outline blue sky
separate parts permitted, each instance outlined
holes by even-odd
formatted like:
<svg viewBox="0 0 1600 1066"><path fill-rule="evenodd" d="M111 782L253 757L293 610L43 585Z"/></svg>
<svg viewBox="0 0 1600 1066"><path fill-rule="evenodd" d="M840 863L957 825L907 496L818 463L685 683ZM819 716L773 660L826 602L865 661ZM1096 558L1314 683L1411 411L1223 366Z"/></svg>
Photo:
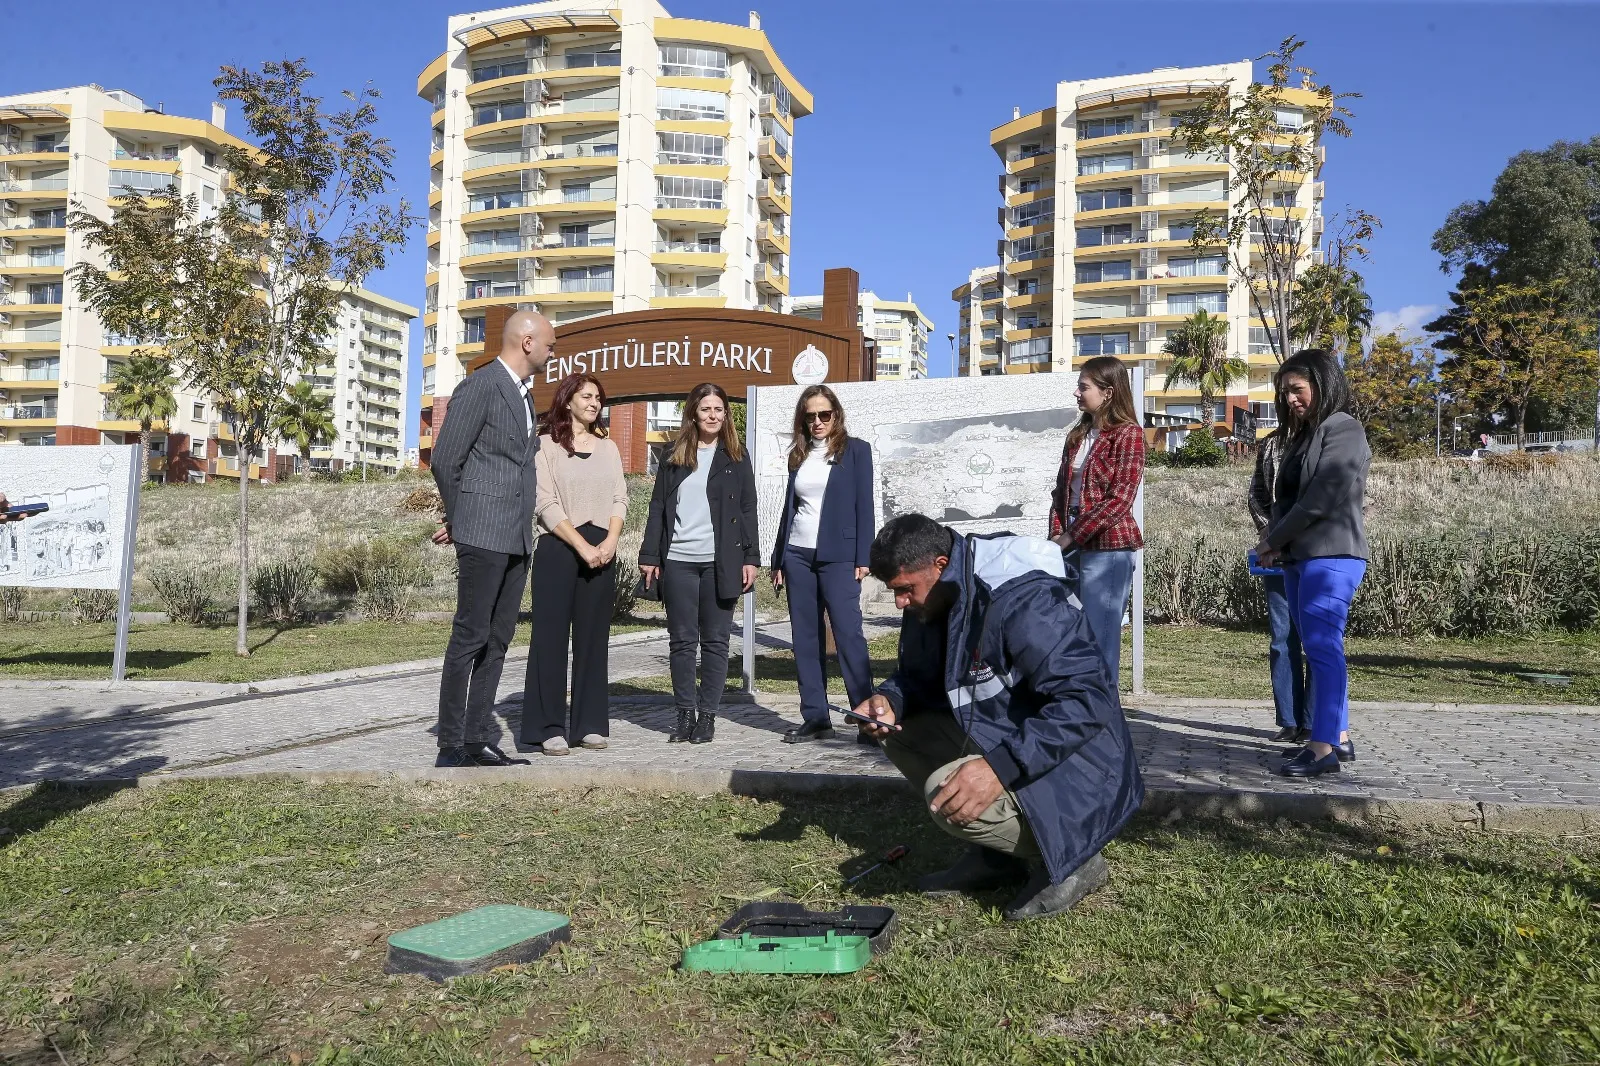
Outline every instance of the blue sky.
<svg viewBox="0 0 1600 1066"><path fill-rule="evenodd" d="M1119 3L785 0L755 3L776 49L816 98L816 113L797 126L793 277L795 294L819 291L823 268L853 265L866 286L888 297L911 292L937 325L930 361L934 374L948 374L956 310L948 295L972 268L995 260L997 163L987 133L1019 107L1028 112L1051 104L1056 81L1255 57L1292 33L1309 41L1301 58L1339 92L1358 92L1351 140L1330 142L1324 174L1329 211L1355 204L1385 221L1365 270L1381 325L1424 322L1450 288L1428 243L1451 206L1488 194L1493 178L1516 151L1600 134L1593 78L1600 5L1322 3ZM425 205L429 110L413 93L417 73L443 49L448 14L483 7L423 0L281 0L271 5L235 0L138 5L80 0L53 13L49 46L12 49L0 71L0 94L94 82L127 89L175 113L206 116L217 66L292 56L308 58L324 96L368 81L383 91L382 130L397 146L397 187L416 204ZM422 304L424 246L421 231L370 287L413 304ZM752 0L678 0L668 5L675 16L744 23ZM413 404L416 396L420 327L413 332Z"/></svg>

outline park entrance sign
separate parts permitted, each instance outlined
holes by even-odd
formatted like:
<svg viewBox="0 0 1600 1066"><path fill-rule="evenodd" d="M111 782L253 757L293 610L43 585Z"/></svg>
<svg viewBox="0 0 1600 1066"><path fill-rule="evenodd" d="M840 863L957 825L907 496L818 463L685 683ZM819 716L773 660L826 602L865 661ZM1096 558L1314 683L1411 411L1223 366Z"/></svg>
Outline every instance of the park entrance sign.
<svg viewBox="0 0 1600 1066"><path fill-rule="evenodd" d="M536 406L545 411L560 380L572 373L590 373L602 383L612 404L652 399L681 399L697 384L708 381L721 385L731 399L744 400L752 387L872 380L875 363L856 324L856 274L849 270L831 270L825 273L823 319L817 320L762 311L718 308L665 308L597 316L557 327L556 354L536 377L533 389ZM499 351L504 322L516 308L504 305L486 310L484 363Z"/></svg>

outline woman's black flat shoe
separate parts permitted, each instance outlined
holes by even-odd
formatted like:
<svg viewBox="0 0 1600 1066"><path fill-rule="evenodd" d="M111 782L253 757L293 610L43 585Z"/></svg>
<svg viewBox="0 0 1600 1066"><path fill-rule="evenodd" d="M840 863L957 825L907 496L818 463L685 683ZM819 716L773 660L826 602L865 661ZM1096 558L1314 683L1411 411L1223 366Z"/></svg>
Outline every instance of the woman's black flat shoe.
<svg viewBox="0 0 1600 1066"><path fill-rule="evenodd" d="M1275 743L1294 742L1297 738L1296 734L1300 731L1293 727L1282 727L1270 740Z"/></svg>
<svg viewBox="0 0 1600 1066"><path fill-rule="evenodd" d="M1326 756L1319 758L1308 747L1301 750L1297 756L1280 767L1279 773L1284 776L1291 777L1307 778L1329 773L1338 773L1341 769L1339 760L1335 752L1331 752Z"/></svg>

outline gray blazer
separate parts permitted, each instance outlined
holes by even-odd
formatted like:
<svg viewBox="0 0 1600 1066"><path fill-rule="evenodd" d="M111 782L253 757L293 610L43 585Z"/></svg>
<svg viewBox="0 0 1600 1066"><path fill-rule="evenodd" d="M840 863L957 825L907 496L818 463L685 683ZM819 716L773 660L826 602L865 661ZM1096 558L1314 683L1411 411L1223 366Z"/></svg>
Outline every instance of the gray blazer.
<svg viewBox="0 0 1600 1066"><path fill-rule="evenodd" d="M1282 461L1288 459L1287 447L1278 470L1270 525L1265 534L1266 543L1292 561L1335 556L1370 557L1364 529L1363 506L1371 454L1362 425L1350 414L1334 413L1313 432L1302 453L1298 492L1294 499L1282 498Z"/></svg>
<svg viewBox="0 0 1600 1066"><path fill-rule="evenodd" d="M452 538L459 543L505 554L531 554L533 542L532 526L536 489L534 460L538 433L528 434L526 393L515 384L504 366L496 359L470 375L453 390L432 454L431 470L441 495Z"/></svg>

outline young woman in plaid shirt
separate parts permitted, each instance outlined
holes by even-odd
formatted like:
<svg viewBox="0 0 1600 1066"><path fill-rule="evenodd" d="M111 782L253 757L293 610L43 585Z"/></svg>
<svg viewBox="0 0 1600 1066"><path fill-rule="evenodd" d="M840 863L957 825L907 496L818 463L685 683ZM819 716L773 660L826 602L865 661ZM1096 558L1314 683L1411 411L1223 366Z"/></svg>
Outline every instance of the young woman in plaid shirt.
<svg viewBox="0 0 1600 1066"><path fill-rule="evenodd" d="M1146 448L1142 425L1133 401L1130 377L1120 359L1106 355L1088 360L1082 365L1075 395L1083 416L1068 435L1052 500L1050 534L1075 564L1084 617L1100 649L1114 686L1119 678L1121 625L1131 591L1135 551L1143 546L1142 535L1131 512L1144 474Z"/></svg>

